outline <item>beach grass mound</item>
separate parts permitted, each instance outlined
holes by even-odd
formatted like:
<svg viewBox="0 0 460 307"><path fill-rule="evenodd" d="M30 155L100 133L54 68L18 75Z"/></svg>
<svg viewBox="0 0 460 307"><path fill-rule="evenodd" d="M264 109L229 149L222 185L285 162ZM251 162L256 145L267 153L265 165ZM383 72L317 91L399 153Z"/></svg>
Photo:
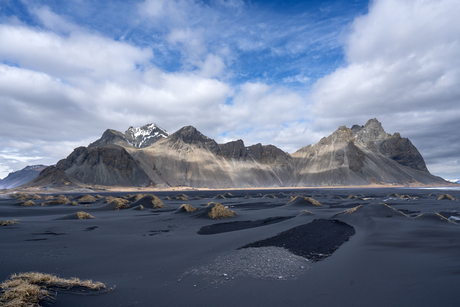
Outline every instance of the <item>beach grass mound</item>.
<svg viewBox="0 0 460 307"><path fill-rule="evenodd" d="M232 193L228 192L223 194L224 197L229 198L234 197L234 195Z"/></svg>
<svg viewBox="0 0 460 307"><path fill-rule="evenodd" d="M20 205L26 207L32 206L36 205L35 204L32 200L29 200L25 201L25 202Z"/></svg>
<svg viewBox="0 0 460 307"><path fill-rule="evenodd" d="M312 206L317 207L322 206L322 204L316 200L310 197L296 196L296 197L290 200L286 205L293 206Z"/></svg>
<svg viewBox="0 0 460 307"><path fill-rule="evenodd" d="M180 194L173 197L174 200L179 200L186 201L188 200L188 196L184 194Z"/></svg>
<svg viewBox="0 0 460 307"><path fill-rule="evenodd" d="M225 195L220 194L216 195L213 199L226 199L226 197L224 196Z"/></svg>
<svg viewBox="0 0 460 307"><path fill-rule="evenodd" d="M392 194L387 195L387 197L392 197L399 198L400 196L399 195L395 193L390 193Z"/></svg>
<svg viewBox="0 0 460 307"><path fill-rule="evenodd" d="M358 209L362 207L362 205L361 205L354 207L340 212L337 214L352 214L358 210Z"/></svg>
<svg viewBox="0 0 460 307"><path fill-rule="evenodd" d="M445 199L454 200L456 199L452 196L448 194L443 194L437 198L439 199L437 200L443 200Z"/></svg>
<svg viewBox="0 0 460 307"><path fill-rule="evenodd" d="M193 212L197 210L197 209L189 204L184 204L180 206L179 209L181 211L189 212Z"/></svg>
<svg viewBox="0 0 460 307"><path fill-rule="evenodd" d="M141 205L146 208L155 209L165 208L166 207L162 201L156 196L151 194L145 194L143 197L132 203L131 204L133 207Z"/></svg>
<svg viewBox="0 0 460 307"><path fill-rule="evenodd" d="M80 219L92 219L96 218L88 213L81 211L79 212L76 213L76 214L79 220Z"/></svg>
<svg viewBox="0 0 460 307"><path fill-rule="evenodd" d="M77 206L80 204L75 201L72 201L71 204L73 206Z"/></svg>
<svg viewBox="0 0 460 307"><path fill-rule="evenodd" d="M130 201L122 198L111 197L107 197L107 204L110 204L115 205L115 210L118 210L130 208L129 202Z"/></svg>
<svg viewBox="0 0 460 307"><path fill-rule="evenodd" d="M46 202L42 203L42 206L57 205L67 204L71 202L67 197L63 196L64 197L58 196L57 198Z"/></svg>
<svg viewBox="0 0 460 307"><path fill-rule="evenodd" d="M68 290L75 287L81 287L96 291L107 288L102 282L94 282L91 280L81 280L77 278L73 278L67 279L58 277L54 275L35 272L26 272L28 273L13 274L6 280L0 284L2 291L0 298L0 306L17 307L40 307L39 303L45 300L53 300L53 294L58 290Z"/></svg>
<svg viewBox="0 0 460 307"><path fill-rule="evenodd" d="M96 202L97 200L94 196L87 194L89 195L84 195L78 198L78 202L83 203L89 203Z"/></svg>
<svg viewBox="0 0 460 307"><path fill-rule="evenodd" d="M0 220L0 226L7 226L15 224L18 224L18 222L14 220Z"/></svg>
<svg viewBox="0 0 460 307"><path fill-rule="evenodd" d="M277 197L275 195L271 194L266 194L262 197L265 199L276 199Z"/></svg>
<svg viewBox="0 0 460 307"><path fill-rule="evenodd" d="M213 219L217 219L228 218L234 217L236 213L234 211L230 210L221 204L219 203L218 203L214 205L208 214L209 217Z"/></svg>
<svg viewBox="0 0 460 307"><path fill-rule="evenodd" d="M429 212L427 213L423 213L415 217L415 219L422 220L424 220L436 222L442 222L452 224L457 224L457 223L445 217L438 213Z"/></svg>

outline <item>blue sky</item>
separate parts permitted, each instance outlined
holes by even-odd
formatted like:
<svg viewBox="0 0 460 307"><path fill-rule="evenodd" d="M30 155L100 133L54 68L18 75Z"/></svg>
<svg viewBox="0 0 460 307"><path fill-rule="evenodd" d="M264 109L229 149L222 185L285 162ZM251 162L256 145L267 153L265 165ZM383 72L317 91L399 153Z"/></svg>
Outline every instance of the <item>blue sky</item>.
<svg viewBox="0 0 460 307"><path fill-rule="evenodd" d="M448 178L460 177L459 136L455 133L460 127L460 76L459 7L455 0L295 1L188 0L91 1L83 0L56 1L3 0L0 4L0 177L29 164L52 164L65 157L77 146L85 146L96 139L108 128L120 130L153 122L172 132L186 125L193 125L206 135L220 142L243 139L248 146L255 143L273 144L291 153L328 135L341 125L363 124L370 118L379 118L388 133L399 132L410 139L422 153L432 173Z"/></svg>

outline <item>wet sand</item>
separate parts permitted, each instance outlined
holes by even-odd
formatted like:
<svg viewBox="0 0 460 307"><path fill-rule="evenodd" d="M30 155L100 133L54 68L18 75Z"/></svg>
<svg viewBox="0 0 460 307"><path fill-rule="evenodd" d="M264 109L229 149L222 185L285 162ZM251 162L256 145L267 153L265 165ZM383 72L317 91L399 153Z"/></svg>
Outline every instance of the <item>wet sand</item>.
<svg viewBox="0 0 460 307"><path fill-rule="evenodd" d="M197 191L154 191L167 207L156 209L135 207L119 210L105 203L107 195L119 197L136 192L120 192L96 193L104 197L94 202L41 206L46 200L34 200L35 206L23 207L19 200L0 196L0 220L17 220L17 224L0 227L0 279L4 280L14 273L33 271L104 282L108 287L117 286L113 292L99 295L87 295L59 291L53 306L330 306L456 306L460 300L460 223L460 202L456 200L437 200L440 195L447 193L459 200L459 189L361 188L328 189L300 189ZM206 205L211 201L221 203L237 213L233 218L213 220L205 216ZM299 202L288 204L295 195L315 198L322 206ZM75 215L82 210L97 218L80 220ZM199 210L192 212L177 210L183 204L189 204ZM213 199L217 194L232 193L224 199ZM174 199L178 194L185 194L189 200ZM81 194L66 194L72 202ZM411 197L400 198L392 193Z"/></svg>

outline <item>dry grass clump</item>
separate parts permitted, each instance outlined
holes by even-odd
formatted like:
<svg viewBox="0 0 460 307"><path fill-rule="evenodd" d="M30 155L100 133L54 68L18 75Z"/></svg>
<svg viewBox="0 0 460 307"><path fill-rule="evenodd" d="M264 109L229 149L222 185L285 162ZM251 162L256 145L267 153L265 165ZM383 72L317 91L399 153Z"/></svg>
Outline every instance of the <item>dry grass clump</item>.
<svg viewBox="0 0 460 307"><path fill-rule="evenodd" d="M407 199L412 200L412 197L408 195L402 195L398 198L403 199Z"/></svg>
<svg viewBox="0 0 460 307"><path fill-rule="evenodd" d="M27 206L34 206L35 204L32 200L28 200L21 204L21 206L29 207Z"/></svg>
<svg viewBox="0 0 460 307"><path fill-rule="evenodd" d="M138 194L134 196L133 201L136 201L142 198L148 194Z"/></svg>
<svg viewBox="0 0 460 307"><path fill-rule="evenodd" d="M315 206L322 206L322 204L316 200L312 198L308 197L304 197L304 200L310 203Z"/></svg>
<svg viewBox="0 0 460 307"><path fill-rule="evenodd" d="M233 211L228 209L221 204L217 202L208 214L209 217L213 219L217 219L234 217L236 213Z"/></svg>
<svg viewBox="0 0 460 307"><path fill-rule="evenodd" d="M178 200L186 201L188 200L188 196L184 194L181 194L174 196L173 199Z"/></svg>
<svg viewBox="0 0 460 307"><path fill-rule="evenodd" d="M52 195L47 195L42 198L45 200L50 200L54 198Z"/></svg>
<svg viewBox="0 0 460 307"><path fill-rule="evenodd" d="M97 199L95 197L88 194L83 196L78 199L79 202L95 202Z"/></svg>
<svg viewBox="0 0 460 307"><path fill-rule="evenodd" d="M18 224L18 222L14 220L0 220L0 226L10 226L8 225Z"/></svg>
<svg viewBox="0 0 460 307"><path fill-rule="evenodd" d="M213 206L217 204L218 203L213 202L209 202L206 206L207 207Z"/></svg>
<svg viewBox="0 0 460 307"><path fill-rule="evenodd" d="M400 197L398 194L394 193L387 195L387 197Z"/></svg>
<svg viewBox="0 0 460 307"><path fill-rule="evenodd" d="M139 208L140 210L144 210L145 209L143 205L140 205Z"/></svg>
<svg viewBox="0 0 460 307"><path fill-rule="evenodd" d="M271 194L265 194L263 197L263 198L268 199L276 199L277 197L275 195Z"/></svg>
<svg viewBox="0 0 460 307"><path fill-rule="evenodd" d="M306 214L311 215L316 215L312 212L307 210L303 210L300 212Z"/></svg>
<svg viewBox="0 0 460 307"><path fill-rule="evenodd" d="M227 197L225 198L234 197L234 195L229 192L226 193L223 194L223 196Z"/></svg>
<svg viewBox="0 0 460 307"><path fill-rule="evenodd" d="M448 199L451 200L455 200L455 198L448 194L442 194L442 195L438 197L438 200Z"/></svg>
<svg viewBox="0 0 460 307"><path fill-rule="evenodd" d="M122 198L108 197L108 204L115 204L115 210L125 209L130 208L128 200Z"/></svg>
<svg viewBox="0 0 460 307"><path fill-rule="evenodd" d="M181 205L179 209L183 208L186 212L193 212L197 210L196 208L188 204L184 204L182 205Z"/></svg>
<svg viewBox="0 0 460 307"><path fill-rule="evenodd" d="M60 278L54 275L35 272L29 272L27 273L13 274L7 280L0 284L0 288L3 290L0 299L0 305L7 307L40 307L39 303L46 299L52 299L52 291L54 292L58 289L63 289L67 290L73 287L82 287L94 290L106 289L106 286L100 282L94 282L90 280L81 280L77 278L72 278L68 279Z"/></svg>
<svg viewBox="0 0 460 307"><path fill-rule="evenodd" d="M61 194L58 198L42 203L42 206L54 205L58 205L67 204L71 202L68 198L64 196L60 198Z"/></svg>
<svg viewBox="0 0 460 307"><path fill-rule="evenodd" d="M217 195L213 198L216 199L226 199L226 197L224 195L220 194Z"/></svg>
<svg viewBox="0 0 460 307"><path fill-rule="evenodd" d="M79 220L80 219L94 219L95 217L85 212L81 211L76 213Z"/></svg>
<svg viewBox="0 0 460 307"><path fill-rule="evenodd" d="M363 206L361 205L354 207L340 212L337 214L351 214L353 213L361 207Z"/></svg>
<svg viewBox="0 0 460 307"><path fill-rule="evenodd" d="M71 203L72 206L78 206L79 204L77 202L73 201Z"/></svg>
<svg viewBox="0 0 460 307"><path fill-rule="evenodd" d="M168 200L173 200L168 196L167 196L163 199Z"/></svg>

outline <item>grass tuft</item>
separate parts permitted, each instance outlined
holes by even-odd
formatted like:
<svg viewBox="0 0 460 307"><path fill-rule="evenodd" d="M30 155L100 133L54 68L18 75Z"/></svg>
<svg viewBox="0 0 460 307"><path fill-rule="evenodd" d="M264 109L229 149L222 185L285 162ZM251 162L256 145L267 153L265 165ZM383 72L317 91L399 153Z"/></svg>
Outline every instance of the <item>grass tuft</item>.
<svg viewBox="0 0 460 307"><path fill-rule="evenodd" d="M233 211L228 209L221 204L217 202L208 214L210 218L215 219L227 218L234 217L236 213Z"/></svg>
<svg viewBox="0 0 460 307"><path fill-rule="evenodd" d="M13 274L5 281L0 284L2 291L0 298L0 305L7 307L39 307L40 302L47 299L52 299L52 291L63 289L67 290L74 287L82 287L94 290L106 289L106 286L100 282L94 282L90 280L81 280L77 278L72 278L68 279L60 278L54 275L35 272L26 272L28 273Z"/></svg>
<svg viewBox="0 0 460 307"><path fill-rule="evenodd" d="M28 200L21 204L21 206L29 207L27 206L34 206L35 204L32 200Z"/></svg>
<svg viewBox="0 0 460 307"><path fill-rule="evenodd" d="M196 208L188 204L184 204L182 205L181 205L179 209L183 208L186 212L193 212L197 210Z"/></svg>
<svg viewBox="0 0 460 307"><path fill-rule="evenodd" d="M79 220L80 219L94 219L95 217L85 212L81 211L76 213Z"/></svg>
<svg viewBox="0 0 460 307"><path fill-rule="evenodd" d="M8 226L10 225L17 224L19 223L15 220L0 220L0 226Z"/></svg>

